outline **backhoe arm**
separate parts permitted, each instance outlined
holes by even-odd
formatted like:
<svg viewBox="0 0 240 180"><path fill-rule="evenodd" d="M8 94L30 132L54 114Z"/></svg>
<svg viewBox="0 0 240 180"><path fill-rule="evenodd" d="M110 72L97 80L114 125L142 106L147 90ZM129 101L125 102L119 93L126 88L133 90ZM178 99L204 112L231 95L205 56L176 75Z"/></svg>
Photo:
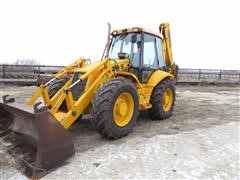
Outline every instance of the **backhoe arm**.
<svg viewBox="0 0 240 180"><path fill-rule="evenodd" d="M169 66L173 64L172 52L171 45L170 29L169 24L167 23L162 23L159 28L161 34L162 34L164 38L163 42L164 54L165 59L167 67L168 66Z"/></svg>
<svg viewBox="0 0 240 180"><path fill-rule="evenodd" d="M175 79L177 79L178 71L178 66L174 63L172 55L171 41L170 30L169 23L162 23L159 27L160 32L163 36L164 37L163 42L164 57L167 68L168 68L168 72L172 74L173 75Z"/></svg>

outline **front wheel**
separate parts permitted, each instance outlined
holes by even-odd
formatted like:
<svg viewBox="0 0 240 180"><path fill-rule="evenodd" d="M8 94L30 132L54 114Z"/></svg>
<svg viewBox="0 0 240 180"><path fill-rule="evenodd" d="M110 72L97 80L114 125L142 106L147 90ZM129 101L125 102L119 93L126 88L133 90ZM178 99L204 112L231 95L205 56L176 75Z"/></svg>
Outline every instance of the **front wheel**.
<svg viewBox="0 0 240 180"><path fill-rule="evenodd" d="M139 107L139 103L138 96L136 89L132 82L127 79L123 78L116 78L109 81L103 85L101 89L98 90L95 97L93 101L93 117L94 117L92 121L95 128L99 133L105 137L112 139L116 139L125 136L130 133L134 126L135 126L138 114Z"/></svg>
<svg viewBox="0 0 240 180"><path fill-rule="evenodd" d="M152 105L152 109L151 107L148 111L152 119L157 120L162 120L170 117L172 114L174 108L175 100L175 95L176 97L174 82L168 78L166 79L165 79L161 82L154 88L151 97L150 102Z"/></svg>
<svg viewBox="0 0 240 180"><path fill-rule="evenodd" d="M53 82L49 84L48 89L48 93L50 98L52 98L66 83L69 79L68 77L64 77L64 78L54 80ZM67 106L66 101L62 101L64 102L60 105L59 109L65 112L67 112Z"/></svg>

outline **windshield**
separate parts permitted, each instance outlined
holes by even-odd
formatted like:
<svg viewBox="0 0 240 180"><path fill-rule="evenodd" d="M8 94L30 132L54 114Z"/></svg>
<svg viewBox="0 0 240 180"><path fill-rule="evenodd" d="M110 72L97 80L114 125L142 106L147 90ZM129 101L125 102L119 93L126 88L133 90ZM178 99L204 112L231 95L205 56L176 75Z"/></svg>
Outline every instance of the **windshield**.
<svg viewBox="0 0 240 180"><path fill-rule="evenodd" d="M137 33L126 33L118 36L116 36L112 38L112 42L109 51L109 58L112 59L118 59L118 53L126 53L127 55L127 59L128 57L134 67L139 67L140 50L141 40L141 34Z"/></svg>

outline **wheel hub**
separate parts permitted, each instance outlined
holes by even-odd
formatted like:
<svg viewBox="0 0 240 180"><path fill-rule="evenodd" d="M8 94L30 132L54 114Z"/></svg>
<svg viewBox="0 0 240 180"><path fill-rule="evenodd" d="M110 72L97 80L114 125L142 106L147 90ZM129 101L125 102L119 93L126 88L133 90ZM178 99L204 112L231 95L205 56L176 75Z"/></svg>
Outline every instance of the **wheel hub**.
<svg viewBox="0 0 240 180"><path fill-rule="evenodd" d="M118 115L123 116L124 116L128 113L127 112L128 107L126 106L128 106L126 102L125 101L121 101L118 105L117 103L117 111Z"/></svg>
<svg viewBox="0 0 240 180"><path fill-rule="evenodd" d="M171 108L173 101L173 93L171 89L169 88L168 88L164 91L162 101L163 110L166 112L168 112Z"/></svg>
<svg viewBox="0 0 240 180"><path fill-rule="evenodd" d="M113 112L114 120L117 125L121 127L126 126L131 120L133 114L134 108L134 102L132 97L130 93L125 92L125 93L120 94L117 99L115 103Z"/></svg>

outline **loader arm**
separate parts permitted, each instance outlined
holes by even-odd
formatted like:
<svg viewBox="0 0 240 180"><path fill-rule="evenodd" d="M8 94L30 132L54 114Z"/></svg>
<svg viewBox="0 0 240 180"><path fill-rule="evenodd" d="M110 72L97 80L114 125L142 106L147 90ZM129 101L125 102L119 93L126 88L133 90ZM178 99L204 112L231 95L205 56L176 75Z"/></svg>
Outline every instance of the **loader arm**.
<svg viewBox="0 0 240 180"><path fill-rule="evenodd" d="M53 78L51 80L44 84L41 84L40 86L28 102L28 106L32 107L36 102L40 96L42 96L44 101L46 105L49 105L50 103L50 99L47 92L47 85L48 85L55 80L58 79L62 78L64 75L68 74L72 74L74 69L74 68L78 68L86 66L86 60L82 58L80 58L80 59L69 65L65 67L55 74Z"/></svg>
<svg viewBox="0 0 240 180"><path fill-rule="evenodd" d="M102 84L113 77L114 73L112 70L112 63L107 59L106 59L91 65L85 67L84 63L83 65L84 60L77 61L70 66L68 66L55 76L60 77L67 73L71 73L72 69L77 66L80 68L74 70L75 74L76 73L82 74L77 80L73 82L73 78L70 78L60 90L52 97L50 97L47 89L47 85L41 85L37 90L28 103L29 106L33 106L36 102L39 97L42 97L44 102L45 107L47 107L49 112L60 122L65 129L68 129L76 120L80 115L84 112L91 102L97 90L100 86ZM72 90L77 84L82 82L86 80L86 86L82 94L75 100ZM64 101L66 102L67 110L66 112L59 109L61 105Z"/></svg>
<svg viewBox="0 0 240 180"><path fill-rule="evenodd" d="M67 104L68 112L63 116L62 112L53 112L50 110L57 120L62 124L65 129L68 129L77 119L89 105L91 102L96 92L96 91L100 86L102 84L108 80L108 70L106 66L108 60L105 59L92 69L87 72L79 78L76 82L69 86L63 89L60 94L65 94L66 104ZM76 84L81 82L88 78L96 72L99 72L94 82L84 90L83 94L75 101L73 97L73 94L71 90Z"/></svg>
<svg viewBox="0 0 240 180"><path fill-rule="evenodd" d="M58 79L62 77L66 74L68 73L72 73L73 69L77 67L84 67L86 64L86 59L80 58L80 59L69 65L65 67L56 74L55 73L55 78Z"/></svg>

